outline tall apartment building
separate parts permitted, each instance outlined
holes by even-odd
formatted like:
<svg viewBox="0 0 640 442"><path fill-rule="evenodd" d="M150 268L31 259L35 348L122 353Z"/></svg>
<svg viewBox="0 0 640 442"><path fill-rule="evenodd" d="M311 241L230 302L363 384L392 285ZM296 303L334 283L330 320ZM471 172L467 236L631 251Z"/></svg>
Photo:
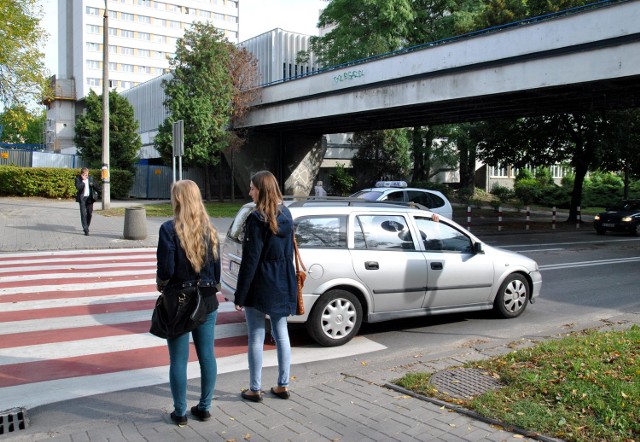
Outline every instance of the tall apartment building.
<svg viewBox="0 0 640 442"><path fill-rule="evenodd" d="M51 79L55 97L47 106L46 144L48 150L63 152L73 148L75 117L83 109L79 102L92 90L101 95L102 91L104 16L105 2L108 9L108 73L110 90L124 91L161 75L169 68L168 59L173 56L177 41L194 21L206 21L223 31L229 41L237 43L239 27L239 9L238 0L58 0L58 45L59 73Z"/></svg>

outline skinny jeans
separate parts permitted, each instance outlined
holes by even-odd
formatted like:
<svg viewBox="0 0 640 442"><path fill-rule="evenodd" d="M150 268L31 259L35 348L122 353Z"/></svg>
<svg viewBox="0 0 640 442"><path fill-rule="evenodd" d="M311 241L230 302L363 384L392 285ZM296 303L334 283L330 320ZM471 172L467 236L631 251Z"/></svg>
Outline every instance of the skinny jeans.
<svg viewBox="0 0 640 442"><path fill-rule="evenodd" d="M217 377L217 364L214 352L214 332L218 309L207 315L206 321L191 332L199 363L201 376L201 392L198 406L199 410L210 410ZM187 369L189 357L190 343L189 332L167 341L170 359L169 375L171 391L173 397L175 414L179 416L185 416L187 409L186 395L187 391Z"/></svg>
<svg viewBox="0 0 640 442"><path fill-rule="evenodd" d="M248 358L250 377L250 390L256 392L261 391L261 381L263 361L263 352L266 329L265 323L266 315L262 312L254 308L245 306L245 313L248 329ZM281 387L287 387L289 384L291 356L291 350L287 325L287 316L270 316L271 328L271 332L276 344L278 367L278 375L277 384Z"/></svg>

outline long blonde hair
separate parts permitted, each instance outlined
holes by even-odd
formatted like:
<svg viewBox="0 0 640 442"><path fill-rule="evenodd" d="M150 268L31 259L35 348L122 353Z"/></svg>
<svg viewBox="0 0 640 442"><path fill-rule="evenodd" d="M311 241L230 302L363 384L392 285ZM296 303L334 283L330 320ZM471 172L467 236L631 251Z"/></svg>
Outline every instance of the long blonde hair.
<svg viewBox="0 0 640 442"><path fill-rule="evenodd" d="M278 210L278 206L282 201L282 195L275 177L271 172L264 170L256 173L251 177L251 182L258 191L258 197L256 203L256 209L264 218L273 234L276 234L278 230L277 218Z"/></svg>
<svg viewBox="0 0 640 442"><path fill-rule="evenodd" d="M180 180L173 184L171 190L171 199L174 215L174 225L181 244L189 261L196 272L200 272L205 263L206 251L206 237L210 238L212 258L217 259L217 246L218 242L217 233L210 220L203 203L200 190L196 183L190 180Z"/></svg>

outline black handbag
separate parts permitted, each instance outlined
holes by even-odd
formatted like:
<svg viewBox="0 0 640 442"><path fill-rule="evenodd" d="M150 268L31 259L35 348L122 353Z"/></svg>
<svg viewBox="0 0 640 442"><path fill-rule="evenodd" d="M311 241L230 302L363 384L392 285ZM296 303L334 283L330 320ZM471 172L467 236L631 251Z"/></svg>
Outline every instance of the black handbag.
<svg viewBox="0 0 640 442"><path fill-rule="evenodd" d="M206 321L207 314L212 311L209 307L213 295L214 305L217 309L215 294L215 290L212 295L210 284L200 285L200 275L198 274L198 280L177 285L166 286L156 301L151 320L150 333L164 339L171 339L192 331ZM209 261L210 238L207 236L205 264ZM208 302L205 301L202 291L207 291Z"/></svg>
<svg viewBox="0 0 640 442"><path fill-rule="evenodd" d="M167 287L158 298L152 315L150 331L154 335L164 339L171 339L193 330L206 321L207 311L200 288L198 281L193 283L185 283L180 286L171 288Z"/></svg>

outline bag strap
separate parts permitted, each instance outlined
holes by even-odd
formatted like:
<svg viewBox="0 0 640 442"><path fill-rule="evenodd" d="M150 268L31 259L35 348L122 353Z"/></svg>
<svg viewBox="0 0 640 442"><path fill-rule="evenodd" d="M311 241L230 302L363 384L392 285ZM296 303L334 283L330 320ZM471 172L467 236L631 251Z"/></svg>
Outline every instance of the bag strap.
<svg viewBox="0 0 640 442"><path fill-rule="evenodd" d="M295 260L296 272L298 272L300 267L306 272L306 268L300 257L300 255L298 249L297 242L295 237L295 233L292 234L293 238L294 252L295 256Z"/></svg>

